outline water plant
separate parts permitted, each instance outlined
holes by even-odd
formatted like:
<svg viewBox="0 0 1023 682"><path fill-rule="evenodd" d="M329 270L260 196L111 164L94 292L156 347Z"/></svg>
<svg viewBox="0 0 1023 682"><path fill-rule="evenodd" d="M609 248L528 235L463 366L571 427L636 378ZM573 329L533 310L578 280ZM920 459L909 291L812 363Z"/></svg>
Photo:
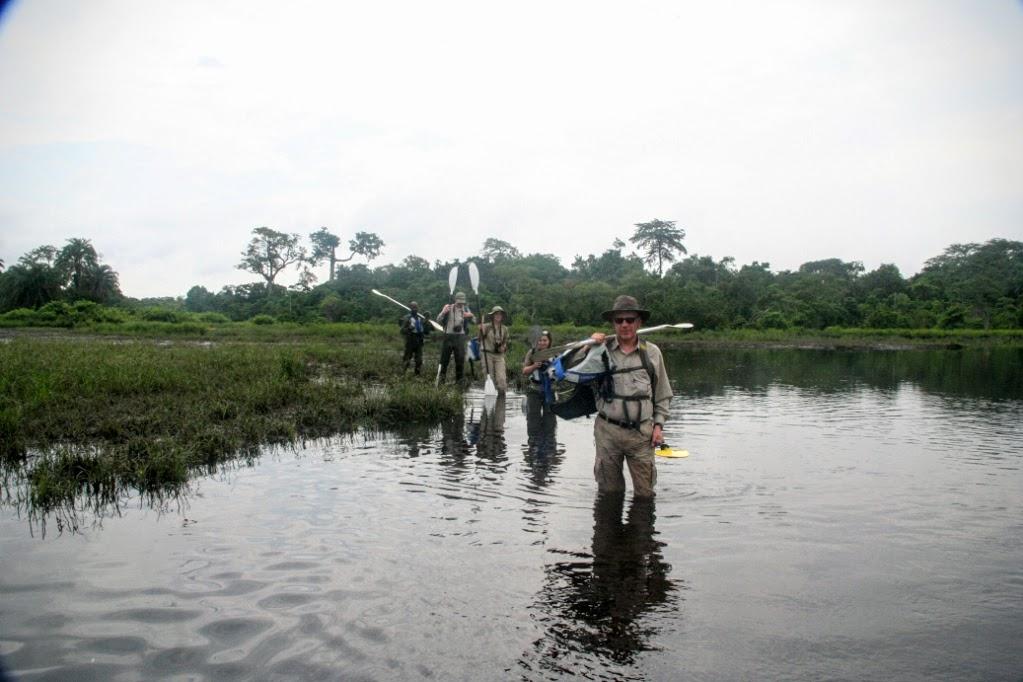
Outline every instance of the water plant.
<svg viewBox="0 0 1023 682"><path fill-rule="evenodd" d="M185 482L192 471L207 469L236 456L257 454L261 447L347 432L363 427L386 428L405 422L434 422L461 413L462 395L452 387L435 387L427 380L400 377L398 342L334 343L318 339L285 343L161 341L70 337L18 337L0 345L0 462L8 474L16 471L26 486L25 500L31 508L45 512L83 493L111 499L125 486L149 492L171 489Z"/></svg>

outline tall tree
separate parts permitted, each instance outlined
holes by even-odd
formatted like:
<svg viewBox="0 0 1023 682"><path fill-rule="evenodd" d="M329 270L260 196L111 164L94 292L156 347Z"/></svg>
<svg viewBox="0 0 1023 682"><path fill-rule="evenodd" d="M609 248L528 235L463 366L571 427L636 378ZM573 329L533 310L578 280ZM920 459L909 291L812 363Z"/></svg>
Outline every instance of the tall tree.
<svg viewBox="0 0 1023 682"><path fill-rule="evenodd" d="M339 262L349 262L357 255L363 256L368 262L373 260L379 256L385 244L379 236L371 232L357 232L354 239L348 241L350 253L348 257L340 260Z"/></svg>
<svg viewBox="0 0 1023 682"><path fill-rule="evenodd" d="M321 227L318 231L310 234L310 240L313 246L309 259L310 265L317 266L325 260L329 260L329 272L328 281L333 281L335 277L336 255L336 250L340 243L340 237L329 232L326 227Z"/></svg>
<svg viewBox="0 0 1023 682"><path fill-rule="evenodd" d="M31 250L22 256L19 260L22 265L39 264L44 264L49 266L53 265L59 251L55 247L48 245L44 245Z"/></svg>
<svg viewBox="0 0 1023 682"><path fill-rule="evenodd" d="M674 262L676 253L688 254L682 242L685 237L685 230L675 225L675 221L664 221L656 219L649 222L635 224L636 229L630 241L638 246L645 253L644 261L651 265L656 263L658 276L662 276L664 262Z"/></svg>
<svg viewBox="0 0 1023 682"><path fill-rule="evenodd" d="M62 284L60 272L48 264L23 260L9 268L0 277L0 311L18 308L36 308L60 297Z"/></svg>
<svg viewBox="0 0 1023 682"><path fill-rule="evenodd" d="M63 275L72 295L83 295L87 289L86 282L90 272L99 267L99 256L90 240L81 238L71 238L57 255L54 264L58 271Z"/></svg>
<svg viewBox="0 0 1023 682"><path fill-rule="evenodd" d="M110 303L122 297L119 285L119 275L109 265L103 264L87 272L83 284L82 292L85 297L100 303Z"/></svg>
<svg viewBox="0 0 1023 682"><path fill-rule="evenodd" d="M360 255L371 261L380 255L384 243L376 233L366 232L357 232L354 239L349 240L349 254L347 258L338 258L337 249L341 242L340 237L329 232L326 227L322 227L316 232L310 234L310 240L313 245L313 249L308 259L309 265L317 266L325 260L329 261L330 268L328 281L336 280L336 263L343 263L351 261L356 255Z"/></svg>
<svg viewBox="0 0 1023 682"><path fill-rule="evenodd" d="M253 230L254 237L250 241L246 249L242 254L243 260L235 267L260 275L266 280L268 297L272 291L276 276L289 265L294 264L299 266L306 261L306 250L298 245L299 235L279 232L268 227L258 227Z"/></svg>
<svg viewBox="0 0 1023 682"><path fill-rule="evenodd" d="M506 241L495 238L487 238L484 243L481 252L481 256L490 261L505 260L519 258L521 255L518 249Z"/></svg>

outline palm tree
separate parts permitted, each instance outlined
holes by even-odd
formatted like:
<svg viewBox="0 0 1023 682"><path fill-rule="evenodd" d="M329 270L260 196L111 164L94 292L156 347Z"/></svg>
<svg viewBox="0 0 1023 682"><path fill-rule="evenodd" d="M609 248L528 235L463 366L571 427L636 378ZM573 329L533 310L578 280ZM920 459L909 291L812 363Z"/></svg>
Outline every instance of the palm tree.
<svg viewBox="0 0 1023 682"><path fill-rule="evenodd" d="M645 252L644 261L651 265L656 263L658 276L662 276L664 263L675 261L675 252L688 253L682 242L685 237L685 230L675 226L675 221L664 221L656 219L649 222L636 224L636 229L630 241L638 246Z"/></svg>
<svg viewBox="0 0 1023 682"><path fill-rule="evenodd" d="M86 273L86 281L88 297L100 303L109 303L121 298L122 294L119 288L119 276L109 265L100 265Z"/></svg>
<svg viewBox="0 0 1023 682"><path fill-rule="evenodd" d="M66 284L70 284L70 293L74 294L85 293L85 280L89 272L99 267L99 257L90 240L79 238L71 238L61 250L57 256L55 262L56 269L64 276Z"/></svg>
<svg viewBox="0 0 1023 682"><path fill-rule="evenodd" d="M0 309L7 310L18 308L36 308L58 298L61 292L61 275L57 270L45 264L36 263L34 264L20 263L9 267L0 279Z"/></svg>

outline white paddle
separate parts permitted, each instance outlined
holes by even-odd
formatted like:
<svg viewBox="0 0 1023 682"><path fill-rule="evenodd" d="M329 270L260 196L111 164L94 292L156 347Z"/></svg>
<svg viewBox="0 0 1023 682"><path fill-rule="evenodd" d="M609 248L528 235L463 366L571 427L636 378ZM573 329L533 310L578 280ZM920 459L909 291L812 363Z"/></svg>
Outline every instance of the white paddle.
<svg viewBox="0 0 1023 682"><path fill-rule="evenodd" d="M581 340L543 350L534 354L534 359L540 361L552 358L567 350L596 344L596 342L591 338ZM695 327L692 323L684 322L673 324L664 324L640 329L635 332L638 334L643 334L658 331L673 329L686 330Z"/></svg>
<svg viewBox="0 0 1023 682"><path fill-rule="evenodd" d="M393 298L384 294L376 289L371 289L371 292L388 300L407 310L412 311L409 307L405 305ZM443 327L432 319L427 319L421 314L417 312L417 316L422 319L426 320L431 323L434 329L438 331L443 331Z"/></svg>
<svg viewBox="0 0 1023 682"><path fill-rule="evenodd" d="M479 296L479 271L476 263L471 261L468 266L470 282L476 297L477 314L483 315L482 309ZM484 391L484 396L497 396L497 390L489 371L489 363L485 348L481 348L486 376ZM478 324L482 324L483 320L481 319ZM482 345L482 338L480 340Z"/></svg>

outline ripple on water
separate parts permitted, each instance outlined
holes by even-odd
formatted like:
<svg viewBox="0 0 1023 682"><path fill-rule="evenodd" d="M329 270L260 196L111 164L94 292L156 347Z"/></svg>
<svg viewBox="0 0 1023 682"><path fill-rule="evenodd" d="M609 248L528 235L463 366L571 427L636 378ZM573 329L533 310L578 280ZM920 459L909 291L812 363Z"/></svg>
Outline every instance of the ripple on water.
<svg viewBox="0 0 1023 682"><path fill-rule="evenodd" d="M317 599L318 595L298 593L279 593L267 597L257 602L257 606L264 609L271 610L287 610L306 605Z"/></svg>
<svg viewBox="0 0 1023 682"><path fill-rule="evenodd" d="M116 611L105 614L100 618L110 621L121 621L125 620L146 623L162 624L194 620L202 615L202 612L197 610L170 608L137 608Z"/></svg>
<svg viewBox="0 0 1023 682"><path fill-rule="evenodd" d="M147 641L141 637L123 636L112 636L99 638L88 638L81 640L77 643L76 648L89 653L116 655L138 654L146 650L148 646Z"/></svg>
<svg viewBox="0 0 1023 682"><path fill-rule="evenodd" d="M146 659L143 666L148 676L163 677L172 675L198 672L207 665L210 654L210 648L203 646L194 646L190 647L174 647L161 650L150 656Z"/></svg>
<svg viewBox="0 0 1023 682"><path fill-rule="evenodd" d="M213 621L198 629L198 633L221 645L228 646L237 646L261 634L273 626L273 622L267 619L239 617L235 618L226 618Z"/></svg>

